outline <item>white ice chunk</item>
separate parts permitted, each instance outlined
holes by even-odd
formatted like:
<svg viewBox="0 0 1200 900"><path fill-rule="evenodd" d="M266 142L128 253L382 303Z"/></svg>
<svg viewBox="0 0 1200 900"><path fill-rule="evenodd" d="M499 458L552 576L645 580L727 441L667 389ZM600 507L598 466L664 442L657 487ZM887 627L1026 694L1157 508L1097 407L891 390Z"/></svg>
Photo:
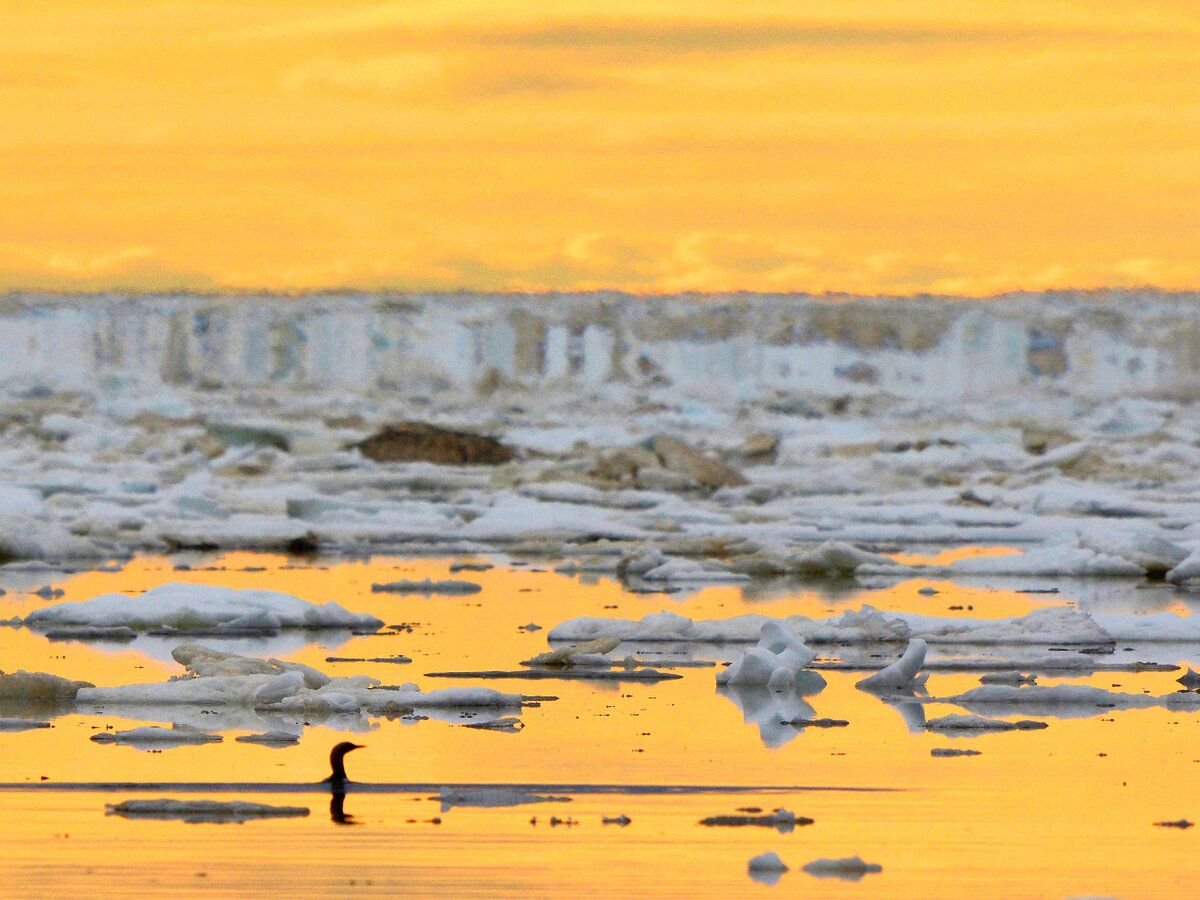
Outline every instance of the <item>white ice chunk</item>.
<svg viewBox="0 0 1200 900"><path fill-rule="evenodd" d="M858 687L870 690L903 690L912 688L923 683L923 679L918 680L918 674L925 660L927 646L925 641L917 637L910 641L901 659L857 683Z"/></svg>
<svg viewBox="0 0 1200 900"><path fill-rule="evenodd" d="M726 669L717 674L716 680L719 685L768 685L780 689L795 680L798 674L812 662L816 655L796 634L777 622L769 621L761 625L759 644L745 652Z"/></svg>

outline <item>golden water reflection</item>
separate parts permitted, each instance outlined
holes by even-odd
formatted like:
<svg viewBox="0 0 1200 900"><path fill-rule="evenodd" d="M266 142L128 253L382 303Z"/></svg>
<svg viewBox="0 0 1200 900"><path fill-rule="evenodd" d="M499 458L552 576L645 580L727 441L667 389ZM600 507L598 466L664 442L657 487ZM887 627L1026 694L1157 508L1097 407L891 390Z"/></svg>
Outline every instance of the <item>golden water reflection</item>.
<svg viewBox="0 0 1200 900"><path fill-rule="evenodd" d="M5 841L12 892L30 894L99 886L240 894L285 883L291 893L530 894L636 891L647 896L733 894L765 889L748 880L744 864L753 855L775 849L792 868L776 889L839 896L851 889L890 896L967 893L988 896L1093 894L1148 896L1184 889L1200 872L1192 833L1152 827L1156 820L1200 817L1200 803L1187 788L1200 767L1200 715L1161 710L1103 711L1084 719L1049 718L1049 729L955 740L912 730L897 709L855 689L856 673L828 672L826 689L805 698L817 716L849 720L848 728L806 729L769 748L738 706L713 688L714 669L682 669L683 679L654 685L489 681L498 690L555 695L560 699L523 711L524 731L509 735L459 727L455 722L362 720L352 738L368 746L347 759L352 779L369 782L841 786L900 789L881 793L816 791L683 797L579 796L569 804L441 811L428 795L349 794L345 805L361 827L339 827L328 818L328 797L317 794L238 795L236 799L310 806L311 817L223 826L131 821L103 815L104 803L124 798L99 794L0 793L0 810L10 824ZM545 633L520 630L582 614L636 617L667 608L696 618L755 613L821 615L862 604L943 614L947 604L972 603L977 616L1015 615L1070 598L920 581L838 595L802 587L763 599L733 587L709 588L687 597L632 594L605 577L586 584L527 565L450 575L447 559L385 559L293 568L285 558L232 553L177 572L169 559L137 560L116 572L89 572L44 579L73 601L116 590L139 591L170 580L278 590L415 625L413 632L386 637L325 636L326 646L281 638L258 649L340 674L370 674L387 682L416 681L426 690L465 682L426 678L425 673L445 669L509 669L546 646ZM224 743L152 753L89 741L97 729L169 722L71 714L55 718L53 728L3 735L5 781L195 781L312 782L326 775L328 749L348 734L319 724L306 728L299 746L277 749L234 742L247 728L229 728ZM0 630L5 671L23 668L108 684L161 680L178 672L166 643L149 647L52 642L21 628ZM786 807L817 822L788 835L765 829L707 829L697 820L748 804ZM371 582L446 577L476 580L484 591L464 598L371 594ZM885 867L856 888L796 871L812 858L857 855ZM1081 680L1098 686L1163 694L1175 688L1173 673L1108 673ZM933 674L930 694L949 697L978 683L975 674ZM414 658L411 665L325 663L326 656L388 656L401 653ZM47 601L9 589L2 616L19 615ZM972 747L984 755L957 759L930 758L932 747ZM633 818L627 828L600 825L601 815ZM929 718L962 710L936 702L925 709ZM549 816L571 817L579 825L550 827ZM918 592L932 583L942 592L931 597Z"/></svg>

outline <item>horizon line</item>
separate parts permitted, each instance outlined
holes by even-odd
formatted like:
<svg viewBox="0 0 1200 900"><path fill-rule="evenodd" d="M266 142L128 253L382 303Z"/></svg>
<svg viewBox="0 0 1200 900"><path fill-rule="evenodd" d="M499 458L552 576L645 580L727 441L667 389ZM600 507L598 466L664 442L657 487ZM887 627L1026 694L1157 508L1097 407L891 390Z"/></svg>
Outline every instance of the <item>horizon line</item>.
<svg viewBox="0 0 1200 900"><path fill-rule="evenodd" d="M444 298L596 298L605 297L646 300L694 298L700 300L769 298L879 300L964 300L984 302L1036 297L1126 296L1140 294L1157 295L1166 299L1184 299L1191 296L1200 297L1200 286L1185 288L1165 288L1149 284L1136 286L1069 287L1016 289L986 294L958 294L923 291L908 293L859 293L848 291L764 291L747 289L731 290L641 291L619 288L521 290L507 289L368 287L347 286L303 289L237 288L206 289L186 288L134 288L116 287L99 289L63 290L40 288L10 288L0 290L0 302L27 299L188 299L236 300L241 299L292 299L370 297Z"/></svg>

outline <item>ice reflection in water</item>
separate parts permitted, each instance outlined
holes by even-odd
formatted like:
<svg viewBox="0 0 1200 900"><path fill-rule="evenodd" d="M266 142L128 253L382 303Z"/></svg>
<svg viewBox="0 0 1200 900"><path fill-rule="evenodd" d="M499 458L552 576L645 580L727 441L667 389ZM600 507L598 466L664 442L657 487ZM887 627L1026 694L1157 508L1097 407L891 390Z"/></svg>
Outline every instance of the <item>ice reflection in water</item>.
<svg viewBox="0 0 1200 900"><path fill-rule="evenodd" d="M819 694L826 686L826 680L816 672L806 671L799 674L792 684L785 688L775 689L762 685L737 684L717 687L717 693L729 699L739 707L746 723L757 726L763 745L776 749L786 744L803 732L804 726L792 723L818 718L814 709L803 697Z"/></svg>

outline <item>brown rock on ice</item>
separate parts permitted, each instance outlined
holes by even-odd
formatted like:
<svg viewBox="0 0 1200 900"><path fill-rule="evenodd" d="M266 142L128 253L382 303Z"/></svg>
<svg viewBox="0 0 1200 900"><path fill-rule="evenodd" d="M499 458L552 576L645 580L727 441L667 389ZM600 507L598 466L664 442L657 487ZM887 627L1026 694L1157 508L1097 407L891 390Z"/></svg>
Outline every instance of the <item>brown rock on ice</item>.
<svg viewBox="0 0 1200 900"><path fill-rule="evenodd" d="M632 484L643 469L660 467L659 459L653 452L640 447L628 447L597 453L589 474L595 478L621 484Z"/></svg>
<svg viewBox="0 0 1200 900"><path fill-rule="evenodd" d="M510 462L515 455L512 449L491 437L447 429L425 423L408 421L386 426L375 434L354 445L365 456L377 462L400 462L423 461L442 464L496 465Z"/></svg>
<svg viewBox="0 0 1200 900"><path fill-rule="evenodd" d="M747 436L738 450L738 455L748 462L763 463L771 463L775 462L780 441L777 435L767 432L756 432Z"/></svg>
<svg viewBox="0 0 1200 900"><path fill-rule="evenodd" d="M720 462L708 458L682 441L666 435L658 435L651 440L650 447L662 463L665 468L688 476L704 487L714 488L740 486L748 483L744 476L736 470Z"/></svg>
<svg viewBox="0 0 1200 900"><path fill-rule="evenodd" d="M75 681L50 674L18 671L10 674L0 673L0 701L18 701L28 704L39 704L52 705L73 700L79 689L95 687L91 682Z"/></svg>

